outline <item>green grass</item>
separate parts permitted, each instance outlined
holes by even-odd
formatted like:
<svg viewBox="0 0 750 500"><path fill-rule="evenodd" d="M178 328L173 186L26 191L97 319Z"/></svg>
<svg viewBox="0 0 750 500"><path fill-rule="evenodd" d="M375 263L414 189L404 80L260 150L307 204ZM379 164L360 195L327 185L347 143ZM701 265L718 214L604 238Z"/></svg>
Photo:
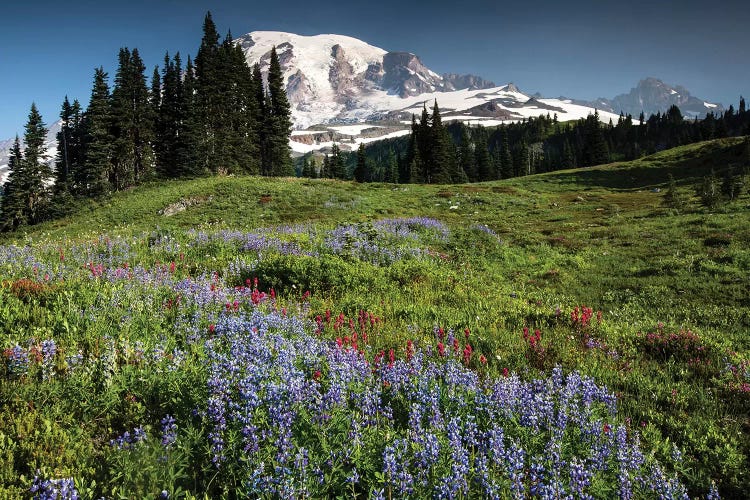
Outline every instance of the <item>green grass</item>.
<svg viewBox="0 0 750 500"><path fill-rule="evenodd" d="M736 391L724 362L740 363L750 357L750 198L748 194L711 212L700 206L693 187L703 175L742 163L742 139L727 139L681 147L635 161L487 183L449 186L370 184L322 180L221 177L153 183L84 206L69 217L1 237L0 244L28 244L54 259L57 250L98 241L101 235L131 241L140 264L150 267L174 257L148 246L156 236L168 236L186 246L189 230L215 231L225 228L245 230L301 223L320 229L387 218L421 216L437 218L452 228L449 241L429 243L434 257L379 266L334 256L323 259L265 254L252 273L289 300L306 287L313 291L312 314L330 310L353 316L362 308L385 319L378 347L400 346L409 339L429 344L433 326L471 330L478 351L487 354L491 374L506 368L530 375L558 364L593 376L620 395L622 412L635 426L643 423L644 448L661 458L667 456L675 442L687 455L681 477L696 495L713 479L730 498L750 490L750 394ZM9 284L0 289L1 348L31 336L58 335L74 345L91 344L104 335L140 340L168 336L174 318L148 315L149 298L135 296L109 317L83 320L76 311L106 299L109 288L74 280L49 292L49 297L25 301L10 292ZM144 419L145 408L122 407L123 400L106 391L86 409L75 408L83 394L55 410L38 407L15 416L7 411L0 423L0 459L0 480L12 494L25 483L12 475L30 470L20 457L39 466L42 457L56 457L56 471L95 471L96 444L81 438L91 431L62 416L67 410L108 430ZM186 275L225 270L240 254L229 244L186 250ZM664 332L693 331L700 337L700 349L688 357L657 354L642 334L656 331L659 322ZM603 321L592 334L608 347L587 349L567 318L573 307L583 305L602 311ZM53 415L48 431L60 456L42 446L40 438L21 452L2 441ZM530 365L522 327L542 328L547 355ZM689 197L688 207L679 214L663 205L669 173ZM2 388L3 403L16 411L44 396L29 389L19 397ZM132 308L133 321L123 330L117 323L119 314ZM162 215L165 209L181 201L191 206L172 216ZM0 282L23 278L0 266ZM499 240L473 228L480 223L494 230ZM187 374L185 380L161 381L182 389L194 374ZM148 395L158 407L160 395L150 386ZM133 389L124 385L117 389L119 396Z"/></svg>

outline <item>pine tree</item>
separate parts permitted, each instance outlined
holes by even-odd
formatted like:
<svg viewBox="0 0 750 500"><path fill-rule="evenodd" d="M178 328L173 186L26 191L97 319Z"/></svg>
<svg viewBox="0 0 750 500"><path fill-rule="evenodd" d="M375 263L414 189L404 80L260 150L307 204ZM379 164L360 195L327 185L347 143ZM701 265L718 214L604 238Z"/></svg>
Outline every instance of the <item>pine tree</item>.
<svg viewBox="0 0 750 500"><path fill-rule="evenodd" d="M530 160L530 154L528 146L524 140L518 147L514 156L514 166L513 164L514 175L515 177L526 175L529 168Z"/></svg>
<svg viewBox="0 0 750 500"><path fill-rule="evenodd" d="M466 174L469 181L474 182L478 180L474 151L474 147L469 136L467 127L461 124L461 131L459 153L459 163L461 167Z"/></svg>
<svg viewBox="0 0 750 500"><path fill-rule="evenodd" d="M569 141L566 136L566 138L563 145L563 149L561 167L564 169L570 169L575 168L575 158L574 153Z"/></svg>
<svg viewBox="0 0 750 500"><path fill-rule="evenodd" d="M240 46L228 41L224 49L227 53L229 74L227 79L231 86L227 90L232 100L229 111L231 124L230 132L232 144L231 152L232 156L232 162L240 172L247 174L260 174L260 162L259 129L261 124L257 120L257 111L258 105L253 78L253 70L248 66L243 52Z"/></svg>
<svg viewBox="0 0 750 500"><path fill-rule="evenodd" d="M55 219L67 212L73 203L72 195L74 188L73 181L76 177L76 171L80 169L81 147L81 114L80 105L77 100L71 105L66 95L63 103L60 115L61 123L61 129L57 135L57 152L55 160L55 182L53 188L53 201L50 208L50 216Z"/></svg>
<svg viewBox="0 0 750 500"><path fill-rule="evenodd" d="M333 143L329 163L329 177L336 179L346 179L346 172L343 158L339 146L335 143Z"/></svg>
<svg viewBox="0 0 750 500"><path fill-rule="evenodd" d="M503 127L502 129L501 154L500 152L501 158L502 171L500 177L504 179L510 178L514 176L513 159L509 144L508 131L507 127Z"/></svg>
<svg viewBox="0 0 750 500"><path fill-rule="evenodd" d="M354 171L354 177L357 182L364 182L367 174L367 162L364 143L360 143L357 154L357 162L356 167Z"/></svg>
<svg viewBox="0 0 750 500"><path fill-rule="evenodd" d="M90 100L89 106L84 116L83 125L85 132L84 157L76 184L80 187L80 193L86 196L98 196L106 194L110 191L109 174L111 169L112 139L110 132L111 115L110 110L110 98L106 72L101 67L95 70L94 83Z"/></svg>
<svg viewBox="0 0 750 500"><path fill-rule="evenodd" d="M478 181L487 181L496 179L496 174L493 170L493 166L487 143L486 134L484 129L477 130L477 136L475 146L475 159Z"/></svg>
<svg viewBox="0 0 750 500"><path fill-rule="evenodd" d="M268 76L268 99L266 104L268 121L267 122L267 169L272 176L287 176L293 174L293 164L289 142L289 138L292 127L290 105L287 98L283 76L278 56L274 46L271 53Z"/></svg>
<svg viewBox="0 0 750 500"><path fill-rule="evenodd" d="M67 96L65 96L60 114L61 124L61 128L57 135L57 152L55 160L55 182L54 189L56 194L69 191L68 180L69 174L72 169L72 160L71 156L73 145L73 136L75 124L73 122L73 116L74 112L73 107L70 103Z"/></svg>
<svg viewBox="0 0 750 500"><path fill-rule="evenodd" d="M711 209L715 208L720 202L721 196L719 181L715 174L716 173L712 170L709 176L706 176L699 185L697 189L697 194L700 198L704 206L705 206Z"/></svg>
<svg viewBox="0 0 750 500"><path fill-rule="evenodd" d="M585 126L586 132L584 154L584 166L590 166L602 164L609 162L609 148L603 133L597 110L594 115L589 115L585 121Z"/></svg>
<svg viewBox="0 0 750 500"><path fill-rule="evenodd" d="M197 171L217 172L225 167L217 163L216 159L220 138L218 133L224 113L222 106L223 99L221 93L219 50L219 35L209 11L204 18L202 40L195 59L196 87L196 125L197 137L193 145Z"/></svg>
<svg viewBox="0 0 750 500"><path fill-rule="evenodd" d="M455 169L455 159L451 149L452 143L444 126L443 126L437 101L435 100L431 117L432 124L429 133L427 170L426 181L429 183L438 183L443 184L453 182L452 174Z"/></svg>
<svg viewBox="0 0 750 500"><path fill-rule="evenodd" d="M113 147L112 152L112 168L110 172L110 182L114 190L120 190L138 184L149 177L153 171L154 155L151 144L154 138L153 109L144 73L145 67L136 48L132 52L123 47L119 54L119 63L111 99Z"/></svg>
<svg viewBox="0 0 750 500"><path fill-rule="evenodd" d="M678 189L674 176L670 172L669 176L668 189L664 196L664 204L669 207L677 211L678 213L683 211L687 205L687 199Z"/></svg>
<svg viewBox="0 0 750 500"><path fill-rule="evenodd" d="M0 226L5 231L16 229L20 225L28 223L28 219L25 212L25 189L24 185L28 184L19 137L16 135L14 143L11 149L8 162L9 174L4 187L3 195L0 199Z"/></svg>
<svg viewBox="0 0 750 500"><path fill-rule="evenodd" d="M256 138L258 146L258 153L260 160L260 175L270 175L268 157L268 136L266 126L270 121L269 116L269 111L266 100L266 95L264 89L262 73L259 64L255 63L252 68L252 78L250 82L250 91L254 96L253 101L255 104L255 117L254 122L257 128L256 130L257 134Z"/></svg>
<svg viewBox="0 0 750 500"><path fill-rule="evenodd" d="M389 151L385 179L383 181L393 183L399 183L399 165L397 156L391 148Z"/></svg>
<svg viewBox="0 0 750 500"><path fill-rule="evenodd" d="M746 111L746 104L745 100L743 96L740 96L739 109L739 113L740 115L744 115Z"/></svg>
<svg viewBox="0 0 750 500"><path fill-rule="evenodd" d="M24 139L25 149L22 156L20 150L20 144L17 137L11 152L11 160L8 165L12 170L8 180L8 203L3 198L3 215L9 219L11 228L24 223L35 224L43 220L51 199L51 192L47 184L53 177L44 145L46 134L46 127L34 103L32 104L27 123L25 127Z"/></svg>

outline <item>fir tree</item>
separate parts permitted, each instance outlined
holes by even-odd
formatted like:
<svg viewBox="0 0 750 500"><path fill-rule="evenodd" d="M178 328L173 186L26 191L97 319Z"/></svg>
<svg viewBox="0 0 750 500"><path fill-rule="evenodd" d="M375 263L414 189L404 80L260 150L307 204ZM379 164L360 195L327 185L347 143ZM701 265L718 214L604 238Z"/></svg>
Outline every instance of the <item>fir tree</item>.
<svg viewBox="0 0 750 500"><path fill-rule="evenodd" d="M289 138L292 126L290 105L287 98L283 76L278 56L274 46L271 53L268 76L268 99L266 104L267 112L266 138L267 146L267 171L274 176L285 176L293 174L293 165L289 143Z"/></svg>
<svg viewBox="0 0 750 500"><path fill-rule="evenodd" d="M487 181L496 179L496 174L493 170L493 164L489 152L486 136L484 129L477 130L477 135L474 153L478 181Z"/></svg>
<svg viewBox="0 0 750 500"><path fill-rule="evenodd" d="M83 125L85 130L84 157L77 182L81 194L88 196L99 196L110 192L109 176L111 165L112 138L110 132L110 125L111 121L109 88L107 82L107 74L101 67L95 70L94 83L89 105L84 116Z"/></svg>
<svg viewBox="0 0 750 500"><path fill-rule="evenodd" d="M364 182L367 174L367 163L364 143L360 143L357 154L357 162L356 167L354 171L354 179L358 182Z"/></svg>
<svg viewBox="0 0 750 500"><path fill-rule="evenodd" d="M392 149L389 151L387 164L386 173L384 181L392 183L399 183L399 165L397 156Z"/></svg>
<svg viewBox="0 0 750 500"><path fill-rule="evenodd" d="M66 213L73 203L72 194L75 188L73 181L76 177L76 171L80 169L81 151L81 112L80 105L76 99L71 106L66 95L63 103L60 115L61 123L61 129L57 135L57 152L55 160L55 182L53 188L53 202L50 208L50 216L56 218Z"/></svg>
<svg viewBox="0 0 750 500"><path fill-rule="evenodd" d="M153 109L144 73L145 67L136 48L131 52L126 48L122 48L119 55L119 64L115 80L116 85L112 93L112 126L111 131L113 136L112 167L110 174L110 183L116 191L139 183L148 178L152 171L154 156L151 144L154 138Z"/></svg>
<svg viewBox="0 0 750 500"><path fill-rule="evenodd" d="M67 96L65 96L60 114L61 124L61 128L57 135L57 152L55 160L55 193L62 192L66 192L69 190L68 181L69 174L72 170L72 163L73 135L75 128L75 124L73 121L74 112L73 107L70 103Z"/></svg>
<svg viewBox="0 0 750 500"><path fill-rule="evenodd" d="M426 181L429 183L449 183L453 181L453 173L455 169L455 159L451 149L452 145L451 140L442 122L438 105L437 100L435 100L431 117L432 124L428 136L428 155Z"/></svg>
<svg viewBox="0 0 750 500"><path fill-rule="evenodd" d="M687 199L678 189L674 176L670 173L669 175L668 188L664 196L664 201L665 205L677 211L678 213L683 211L687 205Z"/></svg>
<svg viewBox="0 0 750 500"><path fill-rule="evenodd" d="M222 106L223 99L221 91L219 49L219 35L209 11L204 18L202 40L195 59L196 87L196 126L197 136L193 147L197 170L217 172L225 167L216 162L217 151L221 148L219 131L224 113Z"/></svg>
<svg viewBox="0 0 750 500"><path fill-rule="evenodd" d="M12 170L8 180L8 205L4 200L3 215L11 220L10 226L15 227L24 223L35 224L43 220L51 198L51 192L47 186L53 175L46 154L44 144L46 133L46 128L34 102L32 104L24 134L25 150L21 156L19 141L17 137L11 152L11 160L8 165Z"/></svg>
<svg viewBox="0 0 750 500"><path fill-rule="evenodd" d="M461 124L461 131L459 151L459 163L461 167L466 174L469 181L474 182L478 180L474 151L474 147L469 136L467 127Z"/></svg>
<svg viewBox="0 0 750 500"><path fill-rule="evenodd" d="M343 158L339 146L335 143L333 143L331 151L331 155L329 161L329 177L337 179L346 179L346 172Z"/></svg>
<svg viewBox="0 0 750 500"><path fill-rule="evenodd" d="M0 199L0 215L3 217L0 220L0 226L4 231L15 230L18 226L29 222L25 210L25 187L28 183L19 138L16 134L15 140L10 152L8 163L9 173L4 188L3 195Z"/></svg>
<svg viewBox="0 0 750 500"><path fill-rule="evenodd" d="M502 167L501 178L506 179L512 177L514 172L513 163L513 159L509 145L508 132L507 128L503 126L503 131L501 147L501 165Z"/></svg>
<svg viewBox="0 0 750 500"><path fill-rule="evenodd" d="M720 202L721 196L719 181L714 172L713 169L710 174L704 178L697 188L697 194L700 198L703 205L711 209L715 208Z"/></svg>
<svg viewBox="0 0 750 500"><path fill-rule="evenodd" d="M424 178L422 174L423 171L421 158L417 144L417 140L413 139L410 144L409 158L408 163L408 183L420 183L424 182Z"/></svg>
<svg viewBox="0 0 750 500"><path fill-rule="evenodd" d="M563 149L561 167L564 169L570 169L575 168L575 158L573 150L567 137L564 142Z"/></svg>
<svg viewBox="0 0 750 500"><path fill-rule="evenodd" d="M252 68L252 78L250 82L250 91L253 95L253 101L255 104L255 117L254 122L257 126L256 133L256 138L258 146L258 153L260 160L260 171L261 175L270 175L268 156L268 136L266 126L270 121L269 115L264 88L262 74L259 64L255 63Z"/></svg>

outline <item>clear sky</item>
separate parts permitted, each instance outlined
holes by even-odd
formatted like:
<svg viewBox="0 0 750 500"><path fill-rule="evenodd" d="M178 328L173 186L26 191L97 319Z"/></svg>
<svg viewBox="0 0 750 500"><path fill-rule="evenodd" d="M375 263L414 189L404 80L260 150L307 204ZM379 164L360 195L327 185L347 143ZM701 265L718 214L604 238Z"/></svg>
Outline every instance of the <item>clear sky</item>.
<svg viewBox="0 0 750 500"><path fill-rule="evenodd" d="M230 28L235 37L254 30L288 31L303 34L335 33L352 36L388 50L413 52L436 72L473 73L500 84L514 81L524 92L587 99L614 96L628 91L641 79L650 75L687 88L693 95L726 105L737 102L740 94L750 95L750 0L677 1L645 0L514 0L431 1L415 0L310 0L252 1L136 0L109 2L102 0L23 0L5 2L0 9L0 140L21 133L32 101L36 102L47 124L56 121L64 95L87 104L95 66L102 65L113 78L119 47L138 48L151 73L154 65L160 63L166 50L194 55L200 42L202 19L209 9L222 35Z"/></svg>

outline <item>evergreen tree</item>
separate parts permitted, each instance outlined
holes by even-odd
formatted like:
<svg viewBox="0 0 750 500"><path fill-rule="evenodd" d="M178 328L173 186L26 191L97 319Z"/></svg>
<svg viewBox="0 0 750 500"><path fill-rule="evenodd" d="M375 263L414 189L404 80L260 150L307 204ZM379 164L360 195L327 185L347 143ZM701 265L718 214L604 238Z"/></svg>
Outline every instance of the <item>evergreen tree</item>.
<svg viewBox="0 0 750 500"><path fill-rule="evenodd" d="M501 166L502 170L501 174L501 178L506 179L514 176L514 172L513 163L513 159L509 145L508 132L507 128L503 126L503 131L501 149Z"/></svg>
<svg viewBox="0 0 750 500"><path fill-rule="evenodd" d="M474 147L469 136L468 129L465 125L461 125L461 131L459 151L459 163L461 167L466 174L469 181L475 182L479 179L477 171L474 151Z"/></svg>
<svg viewBox="0 0 750 500"><path fill-rule="evenodd" d="M358 150L357 157L357 163L356 167L354 171L354 177L357 182L364 182L367 174L367 163L364 143L360 143Z"/></svg>
<svg viewBox="0 0 750 500"><path fill-rule="evenodd" d="M487 181L496 179L496 174L493 170L493 164L489 152L486 136L484 129L477 130L477 134L474 153L478 181Z"/></svg>
<svg viewBox="0 0 750 500"><path fill-rule="evenodd" d="M739 113L740 115L744 115L746 111L746 104L745 100L743 96L740 96L739 109Z"/></svg>
<svg viewBox="0 0 750 500"><path fill-rule="evenodd" d="M162 93L161 80L159 72L159 68L157 64L154 68L151 81L151 86L149 98L149 101L151 105L151 112L153 117L158 117L160 110Z"/></svg>
<svg viewBox="0 0 750 500"><path fill-rule="evenodd" d="M258 142L258 152L260 159L260 171L261 175L270 175L268 156L268 135L266 125L270 122L269 111L266 100L266 95L264 89L262 74L259 64L255 63L252 68L252 78L250 82L250 91L253 95L253 101L255 104L255 117L254 122L257 127L256 132L257 134L256 139Z"/></svg>
<svg viewBox="0 0 750 500"><path fill-rule="evenodd" d="M8 180L9 204L3 211L12 221L11 225L15 227L19 224L24 223L35 224L43 220L51 198L51 192L47 184L53 177L44 145L46 134L46 127L34 103L32 104L24 134L25 150L21 156L18 138L14 144L11 154L13 161L11 167L16 171L11 173Z"/></svg>
<svg viewBox="0 0 750 500"><path fill-rule="evenodd" d="M331 169L331 160L328 154L325 154L321 168L319 176L321 178L332 178Z"/></svg>
<svg viewBox="0 0 750 500"><path fill-rule="evenodd" d="M329 177L336 179L346 179L346 172L343 158L339 146L334 142L332 146L331 154L329 162Z"/></svg>
<svg viewBox="0 0 750 500"><path fill-rule="evenodd" d="M68 180L69 174L72 170L72 162L73 136L75 128L73 107L70 103L67 96L65 96L60 114L61 124L61 128L57 135L57 152L55 160L55 182L54 189L56 194L69 191Z"/></svg>
<svg viewBox="0 0 750 500"><path fill-rule="evenodd" d="M0 220L0 226L4 231L13 230L23 224L28 223L28 219L25 211L25 190L28 183L19 137L16 135L14 143L11 149L8 162L9 172L4 188L3 195L0 199L0 214L2 217Z"/></svg>
<svg viewBox="0 0 750 500"><path fill-rule="evenodd" d="M422 163L416 140L411 140L410 146L408 168L408 183L420 183L424 182Z"/></svg>
<svg viewBox="0 0 750 500"><path fill-rule="evenodd" d="M451 140L442 122L438 105L437 100L435 100L431 117L432 124L428 136L428 161L426 162L427 170L426 181L429 183L438 183L443 184L452 182L454 180L455 160L452 150L452 145Z"/></svg>
<svg viewBox="0 0 750 500"><path fill-rule="evenodd" d="M231 148L232 162L240 172L248 174L259 174L261 162L260 156L259 133L261 122L257 121L257 111L258 105L253 78L253 70L248 66L243 52L240 46L229 41L225 41L224 49L229 62L227 80L230 86L227 91L231 98L229 113L231 126L230 134L232 143Z"/></svg>
<svg viewBox="0 0 750 500"><path fill-rule="evenodd" d="M275 46L271 52L268 76L268 99L266 104L268 121L266 126L267 158L267 169L272 176L287 176L293 174L293 165L289 143L289 137L292 129L291 110L286 93L283 75Z"/></svg>
<svg viewBox="0 0 750 500"><path fill-rule="evenodd" d="M747 181L745 177L742 173L737 174L732 166L729 166L725 172L721 187L722 194L730 201L733 201L742 194L746 187L746 183Z"/></svg>
<svg viewBox="0 0 750 500"><path fill-rule="evenodd" d="M399 165L397 156L392 149L389 151L387 164L386 173L384 181L392 183L399 183Z"/></svg>
<svg viewBox="0 0 750 500"><path fill-rule="evenodd" d="M222 107L223 98L221 94L219 47L219 35L209 11L204 18L202 40L195 59L196 113L196 129L197 135L193 148L197 171L215 172L219 171L225 167L216 162L217 151L221 148L219 131L224 114Z"/></svg>
<svg viewBox="0 0 750 500"><path fill-rule="evenodd" d="M154 157L151 144L154 138L152 104L144 73L145 67L136 48L132 52L123 47L119 54L119 63L111 99L111 117L112 123L111 132L113 137L112 154L112 167L110 171L110 183L113 189L120 190L139 183L148 178L152 171Z"/></svg>
<svg viewBox="0 0 750 500"><path fill-rule="evenodd" d="M683 211L687 205L687 199L678 189L674 176L670 172L669 176L668 189L664 196L664 203L669 207L674 209L679 212Z"/></svg>
<svg viewBox="0 0 750 500"><path fill-rule="evenodd" d="M514 158L514 164L513 168L514 172L514 176L521 176L526 175L529 169L530 162L530 158L529 149L525 141L522 142L516 151Z"/></svg>
<svg viewBox="0 0 750 500"><path fill-rule="evenodd" d="M719 181L714 172L713 169L710 174L704 178L697 188L697 194L700 198L703 205L711 209L715 208L720 202L721 196Z"/></svg>
<svg viewBox="0 0 750 500"><path fill-rule="evenodd" d="M66 95L63 103L60 115L61 123L61 129L57 136L57 152L55 160L55 182L53 188L53 202L50 208L50 216L54 218L61 216L71 208L73 203L72 193L76 191L74 181L77 177L76 173L81 167L81 156L82 124L81 107L76 99L71 105Z"/></svg>
<svg viewBox="0 0 750 500"><path fill-rule="evenodd" d="M600 123L598 111L593 115L589 115L586 119L585 124L585 133L584 166L592 166L607 163L609 160L609 149Z"/></svg>
<svg viewBox="0 0 750 500"><path fill-rule="evenodd" d="M561 166L564 169L570 169L575 168L575 158L573 150L567 137L564 142L563 148L563 152Z"/></svg>
<svg viewBox="0 0 750 500"><path fill-rule="evenodd" d="M107 82L107 73L100 67L95 70L94 82L89 105L84 116L82 125L85 133L83 146L84 154L81 168L76 183L80 193L86 196L98 196L108 193L110 189L109 176L111 165L111 152L112 138L110 132L110 125L111 121L109 88Z"/></svg>

